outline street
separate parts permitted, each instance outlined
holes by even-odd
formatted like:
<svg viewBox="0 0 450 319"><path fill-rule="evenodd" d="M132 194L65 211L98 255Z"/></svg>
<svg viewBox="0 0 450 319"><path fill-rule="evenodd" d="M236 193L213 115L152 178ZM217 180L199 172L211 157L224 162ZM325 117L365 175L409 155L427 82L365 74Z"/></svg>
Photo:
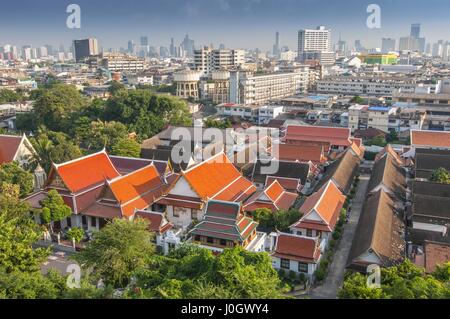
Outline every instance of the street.
<svg viewBox="0 0 450 319"><path fill-rule="evenodd" d="M353 202L350 217L348 223L345 225L342 237L337 247L326 278L323 283L318 286L311 289L308 296L315 299L333 299L337 298L337 293L343 283L345 271L345 268L353 240L361 212L363 206L370 177L369 175L361 175L359 184Z"/></svg>

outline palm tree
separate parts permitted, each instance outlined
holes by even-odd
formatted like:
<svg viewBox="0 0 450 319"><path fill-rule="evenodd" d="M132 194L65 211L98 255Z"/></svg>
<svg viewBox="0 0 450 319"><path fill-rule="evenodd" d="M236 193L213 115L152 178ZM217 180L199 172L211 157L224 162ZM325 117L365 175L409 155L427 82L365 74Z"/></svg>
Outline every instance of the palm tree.
<svg viewBox="0 0 450 319"><path fill-rule="evenodd" d="M52 164L51 155L51 151L53 147L53 143L48 137L45 133L41 135L31 141L36 152L35 155L35 160L40 163L40 164L47 174L49 173Z"/></svg>

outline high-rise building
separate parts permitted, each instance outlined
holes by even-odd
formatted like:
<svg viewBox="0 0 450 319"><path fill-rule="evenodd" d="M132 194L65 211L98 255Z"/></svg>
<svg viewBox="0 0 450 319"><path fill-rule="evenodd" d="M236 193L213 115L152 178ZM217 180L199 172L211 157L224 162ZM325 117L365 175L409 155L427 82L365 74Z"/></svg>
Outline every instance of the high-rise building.
<svg viewBox="0 0 450 319"><path fill-rule="evenodd" d="M331 30L325 28L325 26L320 26L315 29L307 29L299 30L298 35L298 57L299 61L303 61L313 59L319 59L320 63L324 65L330 64L334 64L334 57L333 59L334 52L332 51L331 38Z"/></svg>
<svg viewBox="0 0 450 319"><path fill-rule="evenodd" d="M172 56L172 57L176 55L174 42L174 38L172 36L170 46L170 56Z"/></svg>
<svg viewBox="0 0 450 319"><path fill-rule="evenodd" d="M396 40L393 38L383 38L382 41L382 51L383 53L387 53L391 51L395 51L396 47Z"/></svg>
<svg viewBox="0 0 450 319"><path fill-rule="evenodd" d="M275 35L275 44L273 46L273 52L272 52L274 56L278 57L280 53L280 47L279 36L279 32L277 31Z"/></svg>
<svg viewBox="0 0 450 319"><path fill-rule="evenodd" d="M214 50L209 47L205 47L194 51L194 57L195 69L204 73L205 74L209 74L215 70L227 69L236 68L240 66L245 63L245 50Z"/></svg>
<svg viewBox="0 0 450 319"><path fill-rule="evenodd" d="M135 53L135 48L136 46L133 40L129 40L128 43L127 47L128 49L128 53L131 54Z"/></svg>
<svg viewBox="0 0 450 319"><path fill-rule="evenodd" d="M194 42L194 40L190 39L188 35L188 33L181 44L181 46L189 57L193 56L194 54L195 47Z"/></svg>
<svg viewBox="0 0 450 319"><path fill-rule="evenodd" d="M323 26L320 26L315 29L303 29L298 32L298 52L319 51L331 51L331 30L327 29Z"/></svg>
<svg viewBox="0 0 450 319"><path fill-rule="evenodd" d="M419 23L413 23L415 24L411 24L410 38L411 37L416 39L420 38L421 24Z"/></svg>
<svg viewBox="0 0 450 319"><path fill-rule="evenodd" d="M360 40L355 40L355 44L354 46L356 51L360 52L365 50L365 49L362 44Z"/></svg>
<svg viewBox="0 0 450 319"><path fill-rule="evenodd" d="M98 40L93 38L89 38L91 39L74 40L73 44L76 62L79 63L91 56L95 56L99 54L98 44Z"/></svg>
<svg viewBox="0 0 450 319"><path fill-rule="evenodd" d="M148 37L146 36L141 36L140 41L140 45L143 46L148 46L149 44Z"/></svg>

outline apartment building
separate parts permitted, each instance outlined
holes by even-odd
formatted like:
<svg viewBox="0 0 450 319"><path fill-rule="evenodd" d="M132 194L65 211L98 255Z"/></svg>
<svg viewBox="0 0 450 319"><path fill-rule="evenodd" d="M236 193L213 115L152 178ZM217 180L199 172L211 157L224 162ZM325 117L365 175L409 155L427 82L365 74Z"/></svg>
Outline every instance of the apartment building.
<svg viewBox="0 0 450 319"><path fill-rule="evenodd" d="M245 120L253 121L259 125L267 124L270 120L274 119L283 112L284 107L275 105L266 105L262 106L248 105L229 103L224 103L217 106L218 111L219 115L230 116L234 116L239 117Z"/></svg>
<svg viewBox="0 0 450 319"><path fill-rule="evenodd" d="M388 96L392 96L396 90L401 90L404 92L414 92L415 88L417 87L416 80L411 78L403 78L361 77L339 76L333 76L317 81L317 91L321 93L333 94L354 95Z"/></svg>
<svg viewBox="0 0 450 319"><path fill-rule="evenodd" d="M299 30L298 35L298 61L318 60L323 65L333 65L335 61L335 55L332 50L331 39L331 30L327 29L323 26L320 26L315 29L305 29Z"/></svg>
<svg viewBox="0 0 450 319"><path fill-rule="evenodd" d="M211 74L215 70L219 70L237 68L241 66L245 63L245 50L216 50L206 47L194 51L194 58L195 70L200 71L204 74Z"/></svg>
<svg viewBox="0 0 450 319"><path fill-rule="evenodd" d="M144 70L144 60L140 58L124 54L104 54L102 57L101 64L107 69L111 71L118 72L125 72L136 73Z"/></svg>
<svg viewBox="0 0 450 319"><path fill-rule="evenodd" d="M233 103L249 105L260 105L268 103L269 101L282 99L289 96L305 93L307 91L309 80L309 73L307 68L301 68L292 72L263 74L255 74L247 72L237 71L230 72L230 102Z"/></svg>

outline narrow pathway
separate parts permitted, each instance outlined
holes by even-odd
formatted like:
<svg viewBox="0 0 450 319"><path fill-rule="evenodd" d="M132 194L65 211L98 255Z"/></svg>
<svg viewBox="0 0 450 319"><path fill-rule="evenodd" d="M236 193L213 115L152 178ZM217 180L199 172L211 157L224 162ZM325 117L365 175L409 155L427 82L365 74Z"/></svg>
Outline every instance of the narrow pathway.
<svg viewBox="0 0 450 319"><path fill-rule="evenodd" d="M324 282L320 285L310 290L309 297L315 299L333 299L337 298L338 289L342 286L345 272L345 268L359 219L364 202L370 176L368 175L361 175L360 180L355 197L353 201L349 222L344 227L343 234L335 253L326 278Z"/></svg>

